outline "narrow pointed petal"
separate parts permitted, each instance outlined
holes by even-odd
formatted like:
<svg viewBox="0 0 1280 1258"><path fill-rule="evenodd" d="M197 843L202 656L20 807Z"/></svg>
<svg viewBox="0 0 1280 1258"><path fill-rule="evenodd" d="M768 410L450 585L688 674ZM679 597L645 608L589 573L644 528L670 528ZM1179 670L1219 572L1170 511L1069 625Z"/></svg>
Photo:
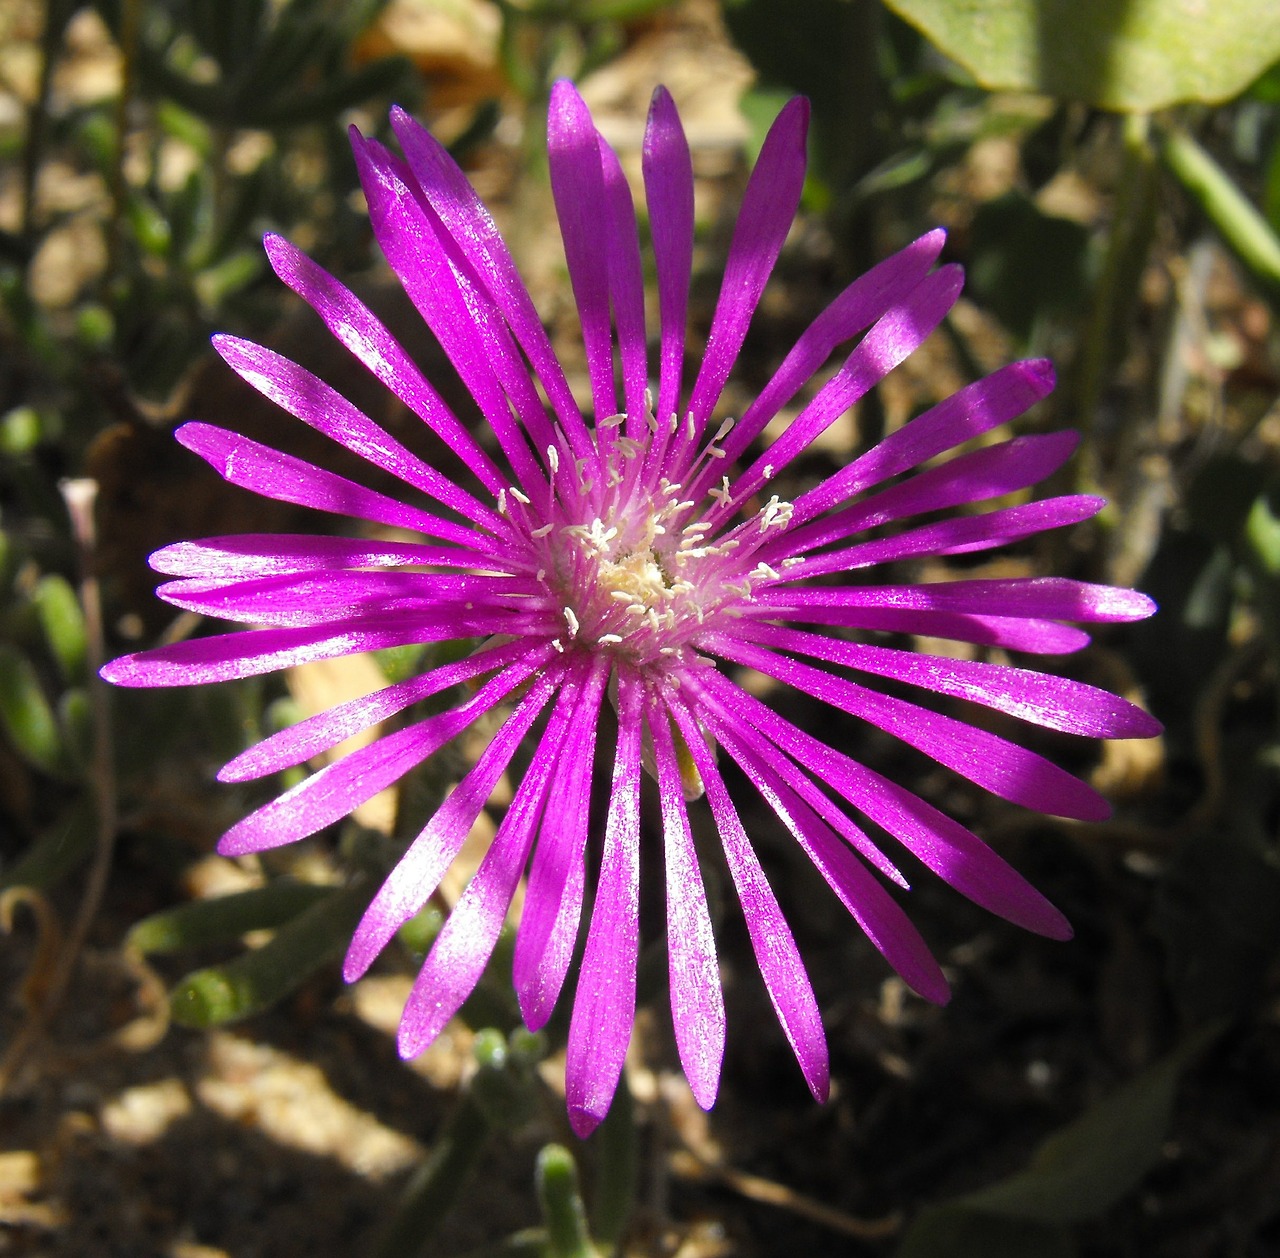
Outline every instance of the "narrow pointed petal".
<svg viewBox="0 0 1280 1258"><path fill-rule="evenodd" d="M694 418L692 435L682 432L675 465L702 435L745 338L747 329L798 209L805 173L805 144L810 113L808 101L795 97L782 109L768 133L746 188L725 267L725 272L704 355L688 408Z"/></svg>
<svg viewBox="0 0 1280 1258"><path fill-rule="evenodd" d="M403 170L380 146L353 135L353 149L376 238L397 278L448 356L491 427L518 480L528 494L536 492L543 479L523 433L513 419L497 370L498 364L511 359L511 350L503 344L503 325L452 266L440 228L406 184ZM546 444L546 435L540 428L534 435L539 447ZM531 411L523 417L534 421Z"/></svg>
<svg viewBox="0 0 1280 1258"><path fill-rule="evenodd" d="M794 725L720 675L711 673L702 675L701 696L725 718L741 717L740 729L749 721L799 762L839 792L870 819L885 829L928 867L978 905L1023 928L1061 941L1071 937L1071 927L1062 914L1013 868L967 829L914 795Z"/></svg>
<svg viewBox="0 0 1280 1258"><path fill-rule="evenodd" d="M812 1094L821 1103L829 1094L829 1057L817 1001L792 934L693 715L683 704L673 704L671 708L704 786L734 884L742 906L748 932L769 998Z"/></svg>
<svg viewBox="0 0 1280 1258"><path fill-rule="evenodd" d="M448 541L481 555L484 537L473 529L447 521L382 494L231 431L200 422L190 422L174 431L178 442L205 460L228 482L274 500L416 532Z"/></svg>
<svg viewBox="0 0 1280 1258"><path fill-rule="evenodd" d="M1095 790L1039 755L984 730L875 691L722 634L708 635L704 647L737 663L753 667L808 694L875 725L998 796L1042 813L1089 821L1104 821L1110 814L1110 806Z"/></svg>
<svg viewBox="0 0 1280 1258"><path fill-rule="evenodd" d="M643 146L643 173L658 285L660 332L660 379L655 415L663 425L679 410L694 237L694 181L689 147L671 95L660 86L653 95Z"/></svg>
<svg viewBox="0 0 1280 1258"><path fill-rule="evenodd" d="M403 565L472 568L476 567L476 555L456 548L387 540L280 534L240 534L174 543L152 553L147 560L153 570L174 577L193 577L227 580L334 569L380 567L395 567Z"/></svg>
<svg viewBox="0 0 1280 1258"><path fill-rule="evenodd" d="M939 965L905 913L854 855L839 841L766 761L759 759L738 740L736 722L716 720L712 727L717 739L742 768L877 949L910 987L923 997L941 1005L949 999L949 987Z"/></svg>
<svg viewBox="0 0 1280 1258"><path fill-rule="evenodd" d="M235 337L220 335L213 337L212 345L234 371L266 398L378 468L388 472L492 533L506 532L501 518L417 457L328 384L303 367L263 346Z"/></svg>
<svg viewBox="0 0 1280 1258"><path fill-rule="evenodd" d="M355 931L344 962L343 975L348 983L362 976L400 928L423 907L458 854L470 830L522 740L563 677L563 667L554 659L534 683L470 770L405 852L372 900Z"/></svg>
<svg viewBox="0 0 1280 1258"><path fill-rule="evenodd" d="M637 221L630 188L617 156L607 144L597 136L604 180L607 214L606 250L610 299L613 307L623 380L623 408L627 417L625 434L633 439L648 438L645 408L648 379L643 267L639 246Z"/></svg>
<svg viewBox="0 0 1280 1258"><path fill-rule="evenodd" d="M571 1126L581 1139L587 1136L607 1114L622 1071L634 1021L639 934L639 869L642 696L640 679L624 671L618 681L618 742L599 882L577 987L568 1037L566 1073L566 1102Z"/></svg>
<svg viewBox="0 0 1280 1258"><path fill-rule="evenodd" d="M579 927L583 895L591 784L600 713L609 667L606 659L597 655L582 690L582 698L563 739L556 778L545 811L532 866L513 958L513 981L525 1023L531 1031L541 1029L555 1008L568 970Z"/></svg>
<svg viewBox="0 0 1280 1258"><path fill-rule="evenodd" d="M802 560L788 571L788 580L850 570L917 557L962 554L997 548L1027 536L1081 522L1095 516L1106 503L1103 499L1090 495L1070 495L997 510L982 515L958 517L901 532L889 537L856 544Z"/></svg>
<svg viewBox="0 0 1280 1258"><path fill-rule="evenodd" d="M582 99L569 82L560 79L553 87L548 112L548 154L551 185L585 346L596 422L617 413L609 305L609 261L606 251L608 232L601 233L599 214L606 201L600 149L593 122Z"/></svg>
<svg viewBox="0 0 1280 1258"><path fill-rule="evenodd" d="M838 664L872 675L899 680L928 691L974 702L1035 725L1085 737L1106 738L1148 738L1161 733L1162 725L1138 706L1108 692L1070 679L994 663L958 660L842 640L779 627L742 622L741 630L750 640L775 648Z"/></svg>
<svg viewBox="0 0 1280 1258"><path fill-rule="evenodd" d="M284 238L269 233L263 243L276 275L316 310L332 334L382 383L424 421L430 429L463 458L470 469L494 495L508 483L491 460L440 397L417 366L379 320L353 293Z"/></svg>
<svg viewBox="0 0 1280 1258"><path fill-rule="evenodd" d="M770 554L796 554L836 542L861 531L921 513L935 512L1003 496L1035 485L1058 470L1078 445L1078 434L1068 431L1020 438L979 449L922 472L813 524L788 531L770 550Z"/></svg>
<svg viewBox="0 0 1280 1258"><path fill-rule="evenodd" d="M494 221L467 178L445 148L424 128L398 107L391 111L392 124L421 192L484 285L534 369L569 440L576 457L592 457L593 449L584 420L532 301Z"/></svg>
<svg viewBox="0 0 1280 1258"><path fill-rule="evenodd" d="M414 703L492 671L513 665L511 689L549 660L554 652L549 645L531 647L526 641L519 639L475 654L325 710L273 734L227 763L217 775L221 782L249 781L302 764L328 751L350 737L401 712ZM481 712L489 706L483 688L459 707L469 707L479 700Z"/></svg>
<svg viewBox="0 0 1280 1258"><path fill-rule="evenodd" d="M867 329L891 308L904 301L925 276L944 245L945 234L941 229L928 233L853 281L814 321L797 342L767 385L756 397L724 443L727 459L736 459L825 362L837 346Z"/></svg>
<svg viewBox="0 0 1280 1258"><path fill-rule="evenodd" d="M466 703L389 734L320 770L237 823L221 839L218 850L226 856L272 848L312 835L346 815L419 764L488 711L533 671L527 666L515 665L492 679Z"/></svg>
<svg viewBox="0 0 1280 1258"><path fill-rule="evenodd" d="M567 670L558 699L531 761L485 857L444 924L423 965L406 1002L398 1031L398 1051L406 1059L424 1052L474 989L490 959L532 846L566 728L577 701L582 679L580 671Z"/></svg>
<svg viewBox="0 0 1280 1258"><path fill-rule="evenodd" d="M725 1011L714 939L702 876L698 865L683 792L682 777L665 709L654 701L646 708L646 719L652 737L663 822L669 977L672 1017L681 1064L696 1101L705 1110L715 1102L725 1043Z"/></svg>
<svg viewBox="0 0 1280 1258"><path fill-rule="evenodd" d="M762 488L780 468L786 467L826 429L922 344L941 322L958 297L963 281L961 268L949 265L923 279L907 298L885 313L852 351L841 368L787 428L731 486L732 503L740 503Z"/></svg>
<svg viewBox="0 0 1280 1258"><path fill-rule="evenodd" d="M1029 360L1008 365L989 376L962 389L892 433L846 467L797 499L794 505L793 524L799 524L840 504L852 495L920 465L942 453L1019 416L1053 390L1054 372L1047 360Z"/></svg>

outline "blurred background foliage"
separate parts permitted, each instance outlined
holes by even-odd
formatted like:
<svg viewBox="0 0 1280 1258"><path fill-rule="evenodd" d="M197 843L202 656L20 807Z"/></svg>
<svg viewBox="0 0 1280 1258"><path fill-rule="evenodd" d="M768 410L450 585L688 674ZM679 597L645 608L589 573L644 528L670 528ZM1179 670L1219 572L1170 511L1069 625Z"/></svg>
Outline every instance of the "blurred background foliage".
<svg viewBox="0 0 1280 1258"><path fill-rule="evenodd" d="M7 0L0 20L0 925L13 932L4 952L0 1248L12 1253L458 1253L881 1253L907 1258L1274 1254L1280 1243L1280 334L1280 7L1264 0L722 0ZM1069 828L1016 816L930 779L920 787L1001 845L1078 923L1078 942L1053 952L923 887L917 911L957 983L949 1010L924 1010L860 951L849 924L815 907L800 928L831 1029L838 1095L826 1110L807 1110L778 1036L753 1046L768 1009L734 988L734 939L725 946L731 1006L762 1017L734 1023L722 1100L708 1123L679 1092L666 1039L652 1028L605 1128L574 1150L544 1076L565 1031L521 1032L499 954L431 1083L394 1065L385 1042L336 1066L319 1009L341 1008L332 962L400 841L456 778L463 752L444 755L330 835L250 863L210 857L217 834L264 795L210 783L216 765L271 729L422 662L418 652L394 652L347 673L104 698L93 677L102 653L210 629L183 616L169 625L151 596L145 553L177 537L289 525L282 513L196 476L168 432L192 414L260 434L273 424L208 361L212 330L248 335L341 370L263 265L262 233L281 231L396 313L363 215L345 129L383 136L392 100L433 124L497 207L556 339L572 340L540 156L548 85L562 74L581 82L611 138L634 153L648 90L665 78L689 120L699 172L699 290L706 308L740 180L783 99L804 92L814 107L806 206L748 348L761 376L840 283L940 220L969 275L966 295L904 393L886 388L863 404L840 458L938 395L1018 354L1051 354L1062 383L1038 424L1077 426L1085 438L1071 476L1112 501L1099 523L1010 562L1147 589L1162 613L1063 667L1144 699L1168 727L1164 742L1075 762L1118 801L1113 823ZM381 1176L261 1155L305 1206L293 1211L263 1189L228 1223L229 1187L193 1189L171 1163L204 1154L198 1122L165 1145L169 1179L113 1179L124 1136L110 1106L157 1081L186 1043L222 1053L219 1027L245 1019L246 1036L274 1037L413 1144ZM403 936L400 979L438 931L449 889ZM354 1204L335 1231L303 1181ZM663 957L647 955L644 987L661 1026ZM234 1143L238 1192L253 1192L254 1155ZM85 1184L120 1207L77 1208ZM155 1205L149 1223L126 1210L131 1191Z"/></svg>

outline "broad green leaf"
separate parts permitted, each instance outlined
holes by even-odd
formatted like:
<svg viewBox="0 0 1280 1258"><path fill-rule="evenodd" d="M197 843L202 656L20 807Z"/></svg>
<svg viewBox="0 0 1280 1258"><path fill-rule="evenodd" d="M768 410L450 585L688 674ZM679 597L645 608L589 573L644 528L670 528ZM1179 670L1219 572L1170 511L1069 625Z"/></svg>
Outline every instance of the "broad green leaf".
<svg viewBox="0 0 1280 1258"><path fill-rule="evenodd" d="M33 592L32 598L44 636L57 662L64 682L75 683L83 680L87 647L87 640L84 616L76 592L65 578L57 574L46 574L40 578Z"/></svg>
<svg viewBox="0 0 1280 1258"><path fill-rule="evenodd" d="M59 773L63 766L62 745L56 718L40 684L35 668L28 658L11 645L0 643L0 729L19 753L38 768L53 774Z"/></svg>
<svg viewBox="0 0 1280 1258"><path fill-rule="evenodd" d="M988 1188L962 1198L958 1204L976 1212L1046 1224L1068 1224L1100 1216L1131 1191L1158 1162L1181 1073L1219 1031L1216 1026L1198 1034L1088 1110L1082 1117L1048 1138L1034 1156L1026 1170Z"/></svg>
<svg viewBox="0 0 1280 1258"><path fill-rule="evenodd" d="M922 31L943 52L967 70L985 88L1035 91L1118 111L1151 111L1184 101L1218 102L1234 97L1280 57L1280 6L1272 0L1037 0L885 0L889 7Z"/></svg>
<svg viewBox="0 0 1280 1258"><path fill-rule="evenodd" d="M1049 1258L1074 1258L1077 1252L1067 1229L1028 1221L973 1213L957 1205L945 1204L926 1208L909 1228L894 1258Z"/></svg>

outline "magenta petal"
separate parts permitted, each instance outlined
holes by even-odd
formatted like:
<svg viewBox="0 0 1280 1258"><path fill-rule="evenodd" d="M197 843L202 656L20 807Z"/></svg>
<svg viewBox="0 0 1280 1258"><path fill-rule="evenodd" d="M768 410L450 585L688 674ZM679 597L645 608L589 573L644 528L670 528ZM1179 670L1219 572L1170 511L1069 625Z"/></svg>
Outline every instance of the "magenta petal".
<svg viewBox="0 0 1280 1258"><path fill-rule="evenodd" d="M491 532L504 531L500 517L418 458L337 391L303 367L265 347L235 337L220 335L213 337L214 348L237 373L266 398L352 452Z"/></svg>
<svg viewBox="0 0 1280 1258"><path fill-rule="evenodd" d="M751 640L879 676L899 680L929 691L975 702L1036 725L1081 736L1103 738L1147 738L1159 734L1163 726L1141 708L1106 691L1070 679L993 663L948 659L919 653L845 641L789 629L743 622L742 630Z"/></svg>
<svg viewBox="0 0 1280 1258"><path fill-rule="evenodd" d="M704 355L688 408L694 419L694 433L682 437L682 453L702 434L745 339L747 329L798 208L805 172L805 146L810 110L807 100L794 97L779 113L767 135L744 194Z"/></svg>
<svg viewBox="0 0 1280 1258"><path fill-rule="evenodd" d="M696 1101L705 1110L715 1102L725 1043L725 1011L713 932L684 799L680 769L665 708L653 702L646 709L647 723L652 737L663 822L669 978L673 1023L680 1060Z"/></svg>
<svg viewBox="0 0 1280 1258"><path fill-rule="evenodd" d="M937 1004L949 1000L948 982L921 936L899 906L854 855L838 840L767 762L754 756L737 738L737 722L714 721L713 732L789 830L873 944L914 991Z"/></svg>
<svg viewBox="0 0 1280 1258"><path fill-rule="evenodd" d="M239 534L171 544L152 553L147 560L155 571L171 576L229 580L342 568L395 567L403 565L475 568L477 556L464 550L419 543L288 534Z"/></svg>
<svg viewBox="0 0 1280 1258"><path fill-rule="evenodd" d="M304 763L338 745L350 736L390 718L414 703L493 670L512 664L510 685L497 693L499 697L549 660L554 652L550 645L531 647L525 640L517 639L408 679L314 715L273 734L230 761L218 774L219 781L234 782L251 780ZM486 703L484 686L460 707L484 711L494 699Z"/></svg>
<svg viewBox="0 0 1280 1258"><path fill-rule="evenodd" d="M920 473L888 489L872 495L820 521L787 532L769 552L796 554L836 542L854 533L920 513L940 511L1013 493L1035 484L1056 472L1078 445L1078 433L1064 432L1024 437L982 448Z"/></svg>
<svg viewBox="0 0 1280 1258"><path fill-rule="evenodd" d="M601 704L609 671L608 661L597 655L560 749L557 776L548 799L532 865L513 958L513 981L526 1025L532 1030L539 1030L552 1014L569 967L579 927L585 879L584 855L587 843L591 784Z"/></svg>
<svg viewBox="0 0 1280 1258"><path fill-rule="evenodd" d="M490 459L446 405L418 368L372 312L348 289L289 242L269 233L263 243L275 273L316 310L332 334L370 371L464 459L469 467L494 495L508 483Z"/></svg>
<svg viewBox="0 0 1280 1258"><path fill-rule="evenodd" d="M525 661L512 666L485 684L468 702L394 732L325 767L233 826L222 838L218 848L225 856L277 847L315 833L343 817L409 771L483 715L526 678L535 666Z"/></svg>
<svg viewBox="0 0 1280 1258"><path fill-rule="evenodd" d="M733 661L753 667L808 694L875 725L998 796L1040 812L1087 821L1103 821L1111 814L1109 805L1095 790L1039 755L977 727L869 689L720 633L706 637L705 648Z"/></svg>
<svg viewBox="0 0 1280 1258"><path fill-rule="evenodd" d="M908 470L1018 416L1053 390L1054 378L1053 368L1045 359L1013 363L956 393L894 432L849 465L796 500L792 523L797 525L841 503L854 494Z"/></svg>
<svg viewBox="0 0 1280 1258"><path fill-rule="evenodd" d="M643 170L658 287L660 330L660 379L655 415L663 425L678 412L681 385L694 235L694 187L690 150L672 98L665 88L658 87L653 96L643 145Z"/></svg>
<svg viewBox="0 0 1280 1258"><path fill-rule="evenodd" d="M607 231L602 232L598 216L606 203L600 148L593 122L581 97L567 80L554 83L548 113L548 154L551 184L584 342L596 421L617 414L609 307Z"/></svg>
<svg viewBox="0 0 1280 1258"><path fill-rule="evenodd" d="M643 271L635 210L629 186L617 156L602 139L598 139L607 209L607 236L606 247L610 298L613 306L622 371L627 436L637 439L647 438L646 399L648 380Z"/></svg>
<svg viewBox="0 0 1280 1258"><path fill-rule="evenodd" d="M742 907L751 943L770 999L812 1094L818 1101L826 1101L829 1090L829 1058L818 1005L812 987L792 935L708 748L691 713L680 703L671 707L695 766L702 779L725 855Z"/></svg>
<svg viewBox="0 0 1280 1258"><path fill-rule="evenodd" d="M565 731L575 707L582 676L569 671L539 745L489 849L430 950L404 1008L398 1032L398 1048L402 1058L414 1057L426 1049L474 989L493 951L533 843Z"/></svg>
<svg viewBox="0 0 1280 1258"><path fill-rule="evenodd" d="M470 770L409 847L371 901L355 931L344 962L344 978L350 983L361 977L402 925L422 908L461 849L470 830L522 740L564 676L564 670L555 659L539 677Z"/></svg>
<svg viewBox="0 0 1280 1258"><path fill-rule="evenodd" d="M580 1139L587 1136L607 1114L622 1071L634 1021L638 943L642 683L632 673L620 671L618 681L618 740L600 876L570 1022L566 1069L566 1102L571 1125Z"/></svg>
<svg viewBox="0 0 1280 1258"><path fill-rule="evenodd" d="M114 684L137 687L207 684L263 674L322 659L397 646L447 640L470 635L485 636L505 631L529 631L529 624L509 615L462 615L452 612L444 619L437 615L406 615L390 620L379 616L326 623L308 627L236 632L184 641L118 658L104 666L100 675Z"/></svg>
<svg viewBox="0 0 1280 1258"><path fill-rule="evenodd" d="M452 266L440 226L407 186L403 167L375 143L353 136L353 147L376 238L411 301L440 342L492 429L525 492L534 493L543 479L530 452L526 436L514 420L497 370L504 368L509 379L522 372L512 360L515 352L504 338L505 326L461 273ZM541 448L547 441L546 420L532 435ZM521 417L535 423L533 411L526 411Z"/></svg>
<svg viewBox="0 0 1280 1258"><path fill-rule="evenodd" d="M916 557L970 553L999 547L1034 534L1080 522L1096 515L1105 504L1103 499L1089 495L1071 495L993 511L979 516L954 518L898 533L890 537L864 542L802 560L787 572L789 580L871 566Z"/></svg>
<svg viewBox="0 0 1280 1258"><path fill-rule="evenodd" d="M510 326L516 340L534 368L577 457L590 457L593 449L583 418L526 288L492 218L464 174L443 146L400 108L392 108L392 123L420 190Z"/></svg>
<svg viewBox="0 0 1280 1258"><path fill-rule="evenodd" d="M233 432L195 421L175 430L175 438L188 449L200 456L230 483L272 499L420 533L446 540L480 553L486 538L471 529L399 502L394 499Z"/></svg>
<svg viewBox="0 0 1280 1258"><path fill-rule="evenodd" d="M975 903L1023 928L1057 939L1069 938L1072 930L1063 915L1010 866L968 830L911 793L803 731L718 674L708 672L700 681L717 696L712 701L724 718L733 713L745 718L736 726L741 732L748 722L839 792L864 814L898 840L923 863Z"/></svg>
<svg viewBox="0 0 1280 1258"><path fill-rule="evenodd" d="M841 368L787 428L732 484L732 500L739 503L762 488L778 470L788 465L826 429L917 348L933 332L954 304L962 286L962 271L950 265L924 278L903 301L886 312L852 351Z"/></svg>
<svg viewBox="0 0 1280 1258"><path fill-rule="evenodd" d="M935 261L945 241L945 232L936 229L883 261L851 283L804 332L768 384L753 401L723 445L728 459L737 458L824 363L837 346L871 326L883 313L907 298Z"/></svg>

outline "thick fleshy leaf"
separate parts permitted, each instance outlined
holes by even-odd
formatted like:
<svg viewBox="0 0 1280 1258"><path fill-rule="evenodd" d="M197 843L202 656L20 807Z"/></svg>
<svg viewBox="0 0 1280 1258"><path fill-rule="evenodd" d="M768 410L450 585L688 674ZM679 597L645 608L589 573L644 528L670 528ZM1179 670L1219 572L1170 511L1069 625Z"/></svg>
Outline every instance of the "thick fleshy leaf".
<svg viewBox="0 0 1280 1258"><path fill-rule="evenodd" d="M686 808L680 768L666 711L654 701L646 707L646 719L652 739L662 818L667 912L668 959L672 1017L679 1057L694 1096L701 1108L709 1109L715 1100L725 1044L725 1011L711 922Z"/></svg>
<svg viewBox="0 0 1280 1258"><path fill-rule="evenodd" d="M986 88L1035 92L1078 100L1103 109L1149 113L1183 101L1220 102L1235 96L1280 57L1280 9L1256 0L1218 0L1208 9L1202 0L1131 0L1120 6L1112 0L1081 0L1062 6L1017 0L890 0L888 6L920 29L948 56L966 68Z"/></svg>
<svg viewBox="0 0 1280 1258"><path fill-rule="evenodd" d="M571 1126L580 1138L586 1138L607 1113L619 1080L634 1023L638 944L642 684L636 675L620 670L618 681L618 741L598 888L576 991L568 1038L566 1072L566 1102Z"/></svg>

